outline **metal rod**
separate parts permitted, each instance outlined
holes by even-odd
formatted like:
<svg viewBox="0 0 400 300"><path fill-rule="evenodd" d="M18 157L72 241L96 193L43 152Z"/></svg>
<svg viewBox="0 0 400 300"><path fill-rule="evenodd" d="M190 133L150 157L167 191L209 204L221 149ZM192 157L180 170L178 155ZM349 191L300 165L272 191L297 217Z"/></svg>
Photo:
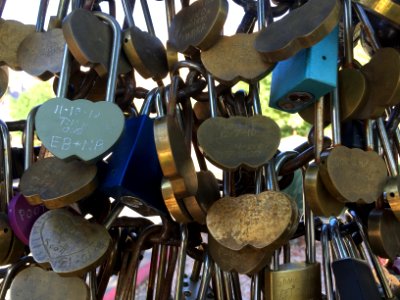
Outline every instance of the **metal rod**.
<svg viewBox="0 0 400 300"><path fill-rule="evenodd" d="M322 255L323 269L324 273L325 291L326 292L327 300L334 300L333 286L330 262L329 242L328 235L328 229L329 229L327 224L323 224L321 233Z"/></svg>
<svg viewBox="0 0 400 300"><path fill-rule="evenodd" d="M344 7L344 21L343 19L344 25L344 48L345 64L349 66L351 66L353 61L353 44L352 23L352 15L351 4L351 0L345 0L343 1Z"/></svg>
<svg viewBox="0 0 400 300"><path fill-rule="evenodd" d="M339 145L342 143L341 136L341 130L340 109L340 103L338 91L337 87L332 91L331 96L331 110L332 130L332 137L333 145Z"/></svg>
<svg viewBox="0 0 400 300"><path fill-rule="evenodd" d="M143 14L143 15L145 19L147 30L152 36L155 36L155 32L151 16L147 1L148 0L140 0L142 8Z"/></svg>
<svg viewBox="0 0 400 300"><path fill-rule="evenodd" d="M315 103L315 120L314 124L315 128L314 133L315 158L315 162L319 164L320 160L320 156L323 149L324 127L323 117L324 105L323 97L322 97L317 101Z"/></svg>
<svg viewBox="0 0 400 300"><path fill-rule="evenodd" d="M364 31L368 37L370 39L372 48L374 52L375 52L382 47L381 46L379 42L376 38L375 31L372 25L369 20L369 19L361 5L355 2L353 6L359 19L360 19L364 26L363 27Z"/></svg>
<svg viewBox="0 0 400 300"><path fill-rule="evenodd" d="M211 278L211 264L213 263L211 259L208 254L208 253L205 254L203 265L203 269L201 282L198 294L197 299L201 300L205 300L207 296L208 289Z"/></svg>
<svg viewBox="0 0 400 300"><path fill-rule="evenodd" d="M181 239L181 243L178 256L178 265L175 295L174 299L177 300L181 300L182 298L183 281L185 268L186 257L186 253L188 238L188 232L186 224L180 224Z"/></svg>
<svg viewBox="0 0 400 300"><path fill-rule="evenodd" d="M127 23L129 28L135 27L135 25L132 13L133 13L133 9L128 2L128 0L121 0L125 17Z"/></svg>
<svg viewBox="0 0 400 300"><path fill-rule="evenodd" d="M399 175L398 174L398 167L397 167L395 159L392 152L390 143L385 127L384 123L383 118L379 118L375 121L377 126L381 144L384 150L385 155L389 169L390 175L394 177Z"/></svg>

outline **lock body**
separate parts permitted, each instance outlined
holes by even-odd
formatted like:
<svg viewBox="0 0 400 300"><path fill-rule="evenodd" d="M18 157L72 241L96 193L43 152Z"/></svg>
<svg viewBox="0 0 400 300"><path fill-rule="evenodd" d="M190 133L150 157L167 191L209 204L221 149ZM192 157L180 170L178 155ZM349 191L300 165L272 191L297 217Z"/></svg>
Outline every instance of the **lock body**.
<svg viewBox="0 0 400 300"><path fill-rule="evenodd" d="M130 196L139 198L147 204L162 212L167 212L161 193L161 188L162 172L158 158L155 145L153 128L154 124L154 120L145 115L140 115L142 116L130 118L125 121L125 129L108 162L103 173L102 188L108 195L118 198L125 196Z"/></svg>
<svg viewBox="0 0 400 300"><path fill-rule="evenodd" d="M338 48L338 27L334 27L336 28L320 42L310 48L304 49L289 59L279 62L272 73L271 92L270 97L269 106L273 108L291 113L295 113L309 106L322 96L332 91L337 86L337 70Z"/></svg>
<svg viewBox="0 0 400 300"><path fill-rule="evenodd" d="M279 270L277 271L265 270L265 283L264 300L316 300L321 299L321 284L320 263L310 263L300 262L298 263L287 263L279 266Z"/></svg>

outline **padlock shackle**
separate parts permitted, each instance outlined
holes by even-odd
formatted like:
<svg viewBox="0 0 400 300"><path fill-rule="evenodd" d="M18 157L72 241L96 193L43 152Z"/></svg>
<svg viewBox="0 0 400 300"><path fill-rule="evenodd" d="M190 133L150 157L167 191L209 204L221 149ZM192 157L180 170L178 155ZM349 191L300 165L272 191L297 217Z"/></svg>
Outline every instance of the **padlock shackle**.
<svg viewBox="0 0 400 300"><path fill-rule="evenodd" d="M327 299L327 300L331 300L335 299L334 296L333 287L332 274L330 257L329 246L329 231L330 229L328 224L323 224L321 230L321 234L320 238L322 249L322 256L323 268L324 278L325 288Z"/></svg>
<svg viewBox="0 0 400 300"><path fill-rule="evenodd" d="M12 164L12 159L11 155L12 155L10 139L9 132L8 128L6 124L3 120L0 120L1 144L2 149L3 165L4 177L5 193L5 201L0 201L0 208L2 212L5 212L10 202L13 195L13 187Z"/></svg>
<svg viewBox="0 0 400 300"><path fill-rule="evenodd" d="M354 3L353 7L359 19L363 24L364 25L363 29L366 34L370 40L371 41L371 45L374 52L381 48L381 47L380 43L376 37L376 34L374 29L368 17L365 12L364 8L358 3Z"/></svg>
<svg viewBox="0 0 400 300"><path fill-rule="evenodd" d="M198 64L190 61L184 60L186 61L179 61L175 64L173 68L172 73L174 75L178 74L180 68L187 68L196 70L198 72L203 75L207 82L208 89L208 93L210 105L210 112L211 118L213 118L217 117L217 104L216 100L217 100L215 84L213 76L202 67Z"/></svg>
<svg viewBox="0 0 400 300"><path fill-rule="evenodd" d="M352 30L352 15L351 0L343 0L343 5L344 11L343 20L344 28L343 32L344 38L344 49L345 65L350 66L352 65L353 61L354 54L353 53L353 34L351 28Z"/></svg>
<svg viewBox="0 0 400 300"><path fill-rule="evenodd" d="M329 220L330 235L335 255L337 256L337 259L342 259L349 258L350 256L346 249L345 245L341 239L341 235L340 233L338 219L335 217L330 217Z"/></svg>
<svg viewBox="0 0 400 300"><path fill-rule="evenodd" d="M330 102L331 100L330 111L332 123L331 128L332 126L332 138L333 146L341 145L342 144L341 133L341 126L340 107L340 103L339 96L338 87L335 87L331 93ZM323 99L318 100L323 102Z"/></svg>
<svg viewBox="0 0 400 300"><path fill-rule="evenodd" d="M150 113L152 104L155 100L157 93L158 95L159 88L157 87L149 91L146 96L142 106L140 110L139 115L147 115L147 117Z"/></svg>
<svg viewBox="0 0 400 300"><path fill-rule="evenodd" d="M252 98L253 102L253 107L254 115L262 115L262 111L260 99L259 94L259 84L258 82L250 85Z"/></svg>
<svg viewBox="0 0 400 300"><path fill-rule="evenodd" d="M111 54L108 78L107 83L106 96L105 101L110 102L115 102L115 95L117 74L118 64L121 47L121 31L119 23L117 22L115 18L107 14L100 12L94 12L94 15L106 22L111 26L113 33L113 45Z"/></svg>
<svg viewBox="0 0 400 300"><path fill-rule="evenodd" d="M399 174L398 167L392 150L387 132L385 126L384 121L382 117L381 117L376 120L376 124L380 141L384 151L388 166L390 174L393 177L397 177Z"/></svg>
<svg viewBox="0 0 400 300"><path fill-rule="evenodd" d="M25 171L32 165L33 161L34 135L35 117L40 105L36 106L37 107L32 108L27 117L26 122L24 133L25 134L24 151L24 169Z"/></svg>
<svg viewBox="0 0 400 300"><path fill-rule="evenodd" d="M43 32L44 30L44 25L46 17L48 6L49 0L40 0L39 6L36 23L35 30L37 32Z"/></svg>
<svg viewBox="0 0 400 300"><path fill-rule="evenodd" d="M127 23L129 28L135 27L135 25L134 20L132 15L134 7L131 7L131 3L129 0L122 0L122 5L125 17ZM127 2L129 1L129 3ZM134 2L135 4L135 1Z"/></svg>

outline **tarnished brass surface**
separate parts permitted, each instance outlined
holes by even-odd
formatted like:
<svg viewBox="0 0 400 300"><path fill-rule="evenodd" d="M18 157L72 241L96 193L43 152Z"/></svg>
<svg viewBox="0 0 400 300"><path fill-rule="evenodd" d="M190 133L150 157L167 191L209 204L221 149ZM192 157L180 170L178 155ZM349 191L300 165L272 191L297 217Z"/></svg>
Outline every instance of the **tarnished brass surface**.
<svg viewBox="0 0 400 300"><path fill-rule="evenodd" d="M206 212L202 209L197 200L196 196L190 196L182 199L182 201L187 211L194 221L200 224L205 224L206 222Z"/></svg>
<svg viewBox="0 0 400 300"><path fill-rule="evenodd" d="M344 207L344 203L338 200L329 194L325 187L319 174L319 168L317 164L311 163L308 167L305 174L304 187L304 196L306 197L308 204L315 215L327 217L333 216L337 216L343 211Z"/></svg>
<svg viewBox="0 0 400 300"><path fill-rule="evenodd" d="M188 223L193 221L182 202L176 198L170 181L168 179L164 178L162 181L162 193L164 201L170 215L176 222L181 223Z"/></svg>
<svg viewBox="0 0 400 300"><path fill-rule="evenodd" d="M382 108L389 106L397 105L400 101L400 54L395 48L380 48L374 55L368 63L362 67L362 71L366 77L370 88L369 89L368 97L371 102L380 109L377 117L382 116L383 114Z"/></svg>
<svg viewBox="0 0 400 300"><path fill-rule="evenodd" d="M297 226L298 222L298 209L296 203L287 194L273 191L268 191L255 195L251 194L247 194L236 197L225 197L215 202L210 208L207 213L207 225L209 232L215 239L219 243L232 250L240 250L247 246L262 249L268 247L274 249L284 244L291 235Z"/></svg>
<svg viewBox="0 0 400 300"><path fill-rule="evenodd" d="M392 260L399 256L400 252L400 223L390 209L373 209L370 213L368 217L368 239L371 247L374 253L375 254L381 257L388 258Z"/></svg>
<svg viewBox="0 0 400 300"><path fill-rule="evenodd" d="M354 1L359 3L369 10L376 13L393 22L398 25L400 25L400 6L398 2L391 0L354 0Z"/></svg>
<svg viewBox="0 0 400 300"><path fill-rule="evenodd" d="M399 177L390 177L387 181L385 185L384 190L386 197L391 209L398 221L400 221L400 194Z"/></svg>
<svg viewBox="0 0 400 300"><path fill-rule="evenodd" d="M297 300L301 299L316 300L322 299L321 288L321 284L320 263L307 264L302 262L300 263L290 263L279 266L279 271L276 272L266 269L265 274L265 287L264 300L284 299L287 300Z"/></svg>
<svg viewBox="0 0 400 300"><path fill-rule="evenodd" d="M0 66L0 99L6 92L8 88L9 77L8 74L8 69L6 66L2 66L1 68Z"/></svg>
<svg viewBox="0 0 400 300"><path fill-rule="evenodd" d="M322 1L316 0L311 0L300 7L292 11L286 16L261 30L254 44L255 49L261 53L266 61L271 62L281 61L290 57L302 49L310 47L322 40L327 34L331 32L338 23L341 12L341 5L339 0L326 0Z"/></svg>
<svg viewBox="0 0 400 300"><path fill-rule="evenodd" d="M216 44L206 51L201 51L201 59L204 66L217 80L231 85L236 83L241 80L251 83L255 82L266 76L275 67L275 63L267 63L263 61L261 54L256 51L253 45L257 35L256 33L250 34L239 33L232 36L224 36L219 39Z"/></svg>
<svg viewBox="0 0 400 300"><path fill-rule="evenodd" d="M213 163L223 169L228 170L234 170L241 166L251 169L255 169L267 163L273 156L276 152L280 142L280 130L277 124L272 119L259 115L249 117L245 117L237 116L229 118L216 117L208 119L202 123L197 132L198 142L206 157Z"/></svg>
<svg viewBox="0 0 400 300"><path fill-rule="evenodd" d="M175 49L179 52L189 55L193 54L193 46L202 50L206 50L212 46L219 38L228 13L228 2L225 0L197 0L194 3L178 12L173 19L169 31L169 41L174 49Z"/></svg>
<svg viewBox="0 0 400 300"><path fill-rule="evenodd" d="M220 195L218 183L214 175L211 171L199 171L197 173L198 185L198 189L196 194L196 198L198 203L204 212L207 212L211 205L220 198Z"/></svg>
<svg viewBox="0 0 400 300"><path fill-rule="evenodd" d="M298 112L299 116L305 121L310 124L314 124L315 120L315 105L311 105ZM328 98L329 97L324 97L324 100L320 99L316 101L324 101L323 121L330 122L331 118L330 113L330 102Z"/></svg>
<svg viewBox="0 0 400 300"><path fill-rule="evenodd" d="M66 42L71 53L80 64L89 67L93 67L100 76L104 76L107 74L110 64L110 55L112 47L112 32L110 27L99 19L91 12L87 10L78 8L72 11L63 21L62 28ZM129 72L132 69L124 54L121 53L118 66L118 74Z"/></svg>
<svg viewBox="0 0 400 300"><path fill-rule="evenodd" d="M208 235L208 249L211 256L221 269L225 271L232 271L236 272L240 274L254 274L258 272L267 265L269 264L272 256L272 252L262 249L258 249L251 247L246 247L239 250L232 250L222 245L215 240L212 235Z"/></svg>
<svg viewBox="0 0 400 300"><path fill-rule="evenodd" d="M20 187L21 192L31 205L43 204L50 209L59 208L71 204L88 196L97 188L97 178L96 180L97 168L95 165L88 165L80 161L64 161L54 157L44 159L40 160L35 163L25 172L21 178Z"/></svg>
<svg viewBox="0 0 400 300"><path fill-rule="evenodd" d="M57 28L46 32L36 32L29 35L23 40L18 49L17 56L19 65L24 71L33 76L39 76L47 72L55 73L59 73L61 70L63 53L65 45L65 41L63 33L61 29Z"/></svg>
<svg viewBox="0 0 400 300"><path fill-rule="evenodd" d="M29 267L17 274L10 287L10 295L11 299L29 300L36 299L61 300L68 299L85 300L89 300L89 290L83 279L76 277L62 277L56 273L51 271L46 271L38 267Z"/></svg>
<svg viewBox="0 0 400 300"><path fill-rule="evenodd" d="M29 244L34 260L40 264L50 263L53 270L61 275L70 276L79 276L99 266L106 256L111 243L111 238L107 230L104 226L90 222L78 215L74 215L70 212L64 209L51 210L42 215L35 223L30 236Z"/></svg>
<svg viewBox="0 0 400 300"><path fill-rule="evenodd" d="M9 224L7 215L4 213L0 213L0 262L4 261L7 257L9 253L12 243L14 236L12 229Z"/></svg>
<svg viewBox="0 0 400 300"><path fill-rule="evenodd" d="M161 41L156 37L147 32L141 31L137 26L124 31L124 39L123 48L127 57L131 64L144 79L153 78L156 80L162 80L168 73L168 66L166 50Z"/></svg>
<svg viewBox="0 0 400 300"><path fill-rule="evenodd" d="M328 152L322 153L320 169L322 179L327 190L340 201L347 202L372 203L381 195L386 181L387 171L386 165L383 159L374 151L366 151L356 148L350 149L343 146L337 146Z"/></svg>
<svg viewBox="0 0 400 300"><path fill-rule="evenodd" d="M31 25L26 25L20 22L12 20L6 20L0 19L0 33L1 39L5 42L0 43L0 65L4 63L14 70L21 70L17 57L17 51L19 46L24 39L29 35L35 32L35 26Z"/></svg>
<svg viewBox="0 0 400 300"><path fill-rule="evenodd" d="M344 121L357 117L357 113L367 104L368 98L368 85L367 80L363 73L359 70L352 68L346 68L339 71L338 76L339 97L340 105L340 112L341 120Z"/></svg>
<svg viewBox="0 0 400 300"><path fill-rule="evenodd" d="M174 193L177 198L182 198L195 195L198 187L197 177L193 162L185 143L184 135L175 118L170 116L163 117L165 118L156 119L154 123L154 133L157 152L163 174L170 182Z"/></svg>

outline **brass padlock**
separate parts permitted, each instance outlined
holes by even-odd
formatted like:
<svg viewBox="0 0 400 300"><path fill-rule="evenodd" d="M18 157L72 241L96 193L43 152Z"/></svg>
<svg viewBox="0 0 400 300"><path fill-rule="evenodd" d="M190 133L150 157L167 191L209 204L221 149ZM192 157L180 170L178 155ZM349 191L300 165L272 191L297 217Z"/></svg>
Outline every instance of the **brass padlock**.
<svg viewBox="0 0 400 300"><path fill-rule="evenodd" d="M313 215L307 203L305 203L305 216L306 232L305 236L306 244L306 262L291 262L280 265L274 265L272 270L267 268L265 272L265 280L264 300L312 300L321 299L321 284L320 263L316 262L315 253L314 226L314 220Z"/></svg>

